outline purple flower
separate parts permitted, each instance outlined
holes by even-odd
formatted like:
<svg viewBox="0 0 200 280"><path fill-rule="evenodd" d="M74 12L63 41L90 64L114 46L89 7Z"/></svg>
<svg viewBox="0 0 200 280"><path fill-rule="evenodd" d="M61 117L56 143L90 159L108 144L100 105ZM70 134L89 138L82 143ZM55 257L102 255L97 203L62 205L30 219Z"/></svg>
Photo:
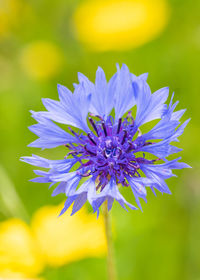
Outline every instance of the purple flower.
<svg viewBox="0 0 200 280"><path fill-rule="evenodd" d="M173 104L173 94L168 107L165 103L169 92L167 87L161 89L152 94L146 81L147 74L136 76L130 73L127 65L122 65L121 69L117 65L117 73L107 82L104 71L99 67L96 73L95 85L82 74L78 74L79 84L74 84L74 93L65 87L58 84L59 101L48 99L43 99L43 103L47 110L43 112L31 112L33 117L38 123L31 126L30 130L40 137L28 146L40 148L51 148L63 145L64 160L50 160L34 155L30 157L22 157L22 160L30 164L47 169L49 171L34 170L35 174L39 176L31 181L38 182L48 182L56 186L52 194L66 193L67 199L61 215L73 204L72 214L78 211L88 199L95 212L99 213L99 208L106 199L110 210L115 199L123 207L128 206L132 209L138 209L125 200L118 188L131 187L137 204L141 208L139 198L146 200L146 187L150 187L155 194L155 188L163 193L171 193L164 179L174 176L171 169L180 169L190 167L186 164L178 161L180 157L173 160L167 160L168 156L182 150L170 144L170 143L178 140L189 120L180 125L180 120L185 110L174 111L178 102ZM158 120L156 125L146 133L142 134L140 127L144 124L153 120ZM68 125L66 131L57 126L54 122ZM136 117L130 111L132 107L136 107Z"/></svg>

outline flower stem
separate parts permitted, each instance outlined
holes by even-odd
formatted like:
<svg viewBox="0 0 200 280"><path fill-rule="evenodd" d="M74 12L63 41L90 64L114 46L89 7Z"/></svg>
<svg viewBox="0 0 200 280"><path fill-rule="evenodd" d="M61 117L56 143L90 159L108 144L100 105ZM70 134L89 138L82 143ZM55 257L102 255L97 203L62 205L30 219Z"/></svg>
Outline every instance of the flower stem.
<svg viewBox="0 0 200 280"><path fill-rule="evenodd" d="M112 235L111 218L108 212L107 203L107 201L105 201L105 203L103 205L103 212L104 216L105 228L107 243L107 264L108 276L108 280L117 280L115 265L114 260L113 248Z"/></svg>

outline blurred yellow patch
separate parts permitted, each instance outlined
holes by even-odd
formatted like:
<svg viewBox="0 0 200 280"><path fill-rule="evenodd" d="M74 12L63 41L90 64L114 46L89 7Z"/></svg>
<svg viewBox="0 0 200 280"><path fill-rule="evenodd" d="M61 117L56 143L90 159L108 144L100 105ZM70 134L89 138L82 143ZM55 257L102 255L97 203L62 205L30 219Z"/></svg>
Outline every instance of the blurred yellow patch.
<svg viewBox="0 0 200 280"><path fill-rule="evenodd" d="M168 21L169 13L169 8L165 0L109 0L105 1L97 0L94 1L90 0L85 2L83 1L77 9L74 15L74 21L78 37L80 40L91 48L98 51L113 50L122 50L137 47L155 38L158 34L162 32Z"/></svg>
<svg viewBox="0 0 200 280"><path fill-rule="evenodd" d="M32 278L26 276L26 275L18 273L11 273L13 272L8 273L8 271L4 273L1 273L0 276L0 280L46 280L43 278L34 278L36 277Z"/></svg>
<svg viewBox="0 0 200 280"><path fill-rule="evenodd" d="M106 242L104 230L104 225L102 217L97 220L95 215L87 213L85 207L73 216L69 216L70 210L62 216L58 218L58 214L61 210L63 206L47 206L38 210L35 214L32 220L31 227L19 219L15 219L13 218L0 223L0 280L12 279L18 280L22 279L37 280L43 280L40 278L35 278L44 268L47 265L55 267L59 266L88 257L98 257L102 255L106 252Z"/></svg>
<svg viewBox="0 0 200 280"><path fill-rule="evenodd" d="M24 0L0 0L0 37L3 37L7 35L11 28L16 27L21 20L21 18L25 15L29 8L28 3L24 2Z"/></svg>
<svg viewBox="0 0 200 280"><path fill-rule="evenodd" d="M22 221L18 219L10 219L0 224L0 279L22 279L28 277L32 277L38 274L43 268L43 263L41 257L39 253L39 249L28 226Z"/></svg>
<svg viewBox="0 0 200 280"><path fill-rule="evenodd" d="M22 67L26 73L28 75L32 78L33 78L41 80L50 78L56 75L59 71L61 67L62 57L62 55L60 50L57 46L50 42L44 41L37 41L25 46L25 47L22 51L20 58L20 60Z"/></svg>
<svg viewBox="0 0 200 280"><path fill-rule="evenodd" d="M63 216L57 217L63 206L57 207L51 206L47 206L40 209L33 218L32 223L32 228L44 256L45 261L52 266L58 266L87 257L98 257L106 252L106 242L104 230L104 225L102 217L96 220L96 216L92 214L88 214L84 207L74 215L70 217L70 208Z"/></svg>

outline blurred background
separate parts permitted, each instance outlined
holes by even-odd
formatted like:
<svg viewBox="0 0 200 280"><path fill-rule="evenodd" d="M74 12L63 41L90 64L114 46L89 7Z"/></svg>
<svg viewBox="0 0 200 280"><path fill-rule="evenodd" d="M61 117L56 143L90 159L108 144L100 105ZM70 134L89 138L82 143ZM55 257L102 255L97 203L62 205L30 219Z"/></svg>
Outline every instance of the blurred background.
<svg viewBox="0 0 200 280"><path fill-rule="evenodd" d="M63 149L58 149L43 151L26 146L36 138L27 127L34 123L30 116L29 110L44 110L40 98L45 97L57 99L57 82L73 89L73 82L77 82L77 72L81 72L94 82L96 67L101 66L109 79L116 70L116 63L126 63L131 71L137 75L148 72L149 76L148 81L153 92L162 87L169 86L171 94L175 90L175 99L181 100L178 109L188 108L183 119L192 118L178 144L184 149L181 153L184 161L194 168L175 172L179 176L168 181L172 196L158 194L156 198L149 190L147 204L143 203L143 213L139 211L125 211L115 203L112 212L113 229L118 277L122 280L140 279L167 280L200 280L200 147L199 143L200 131L199 120L200 84L199 80L200 50L200 1L174 0L100 0L56 0L0 0L0 127L1 131L0 148L0 279L40 279L51 280L64 279L73 280L106 279L106 248L102 216L97 220L87 207L71 218L68 213L58 220L57 215L64 196L52 197L47 185L34 183L27 181L33 177L33 168L19 161L20 156L30 155L34 153L53 159L63 158ZM122 192L127 200L134 203L134 199L130 192Z"/></svg>

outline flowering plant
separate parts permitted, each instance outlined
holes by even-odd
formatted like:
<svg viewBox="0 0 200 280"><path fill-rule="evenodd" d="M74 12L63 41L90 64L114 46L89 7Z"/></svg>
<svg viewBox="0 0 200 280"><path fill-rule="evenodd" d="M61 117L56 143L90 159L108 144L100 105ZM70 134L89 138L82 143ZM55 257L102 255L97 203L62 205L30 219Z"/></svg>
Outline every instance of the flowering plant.
<svg viewBox="0 0 200 280"><path fill-rule="evenodd" d="M31 112L33 117L38 123L31 126L30 130L40 137L28 146L43 148L52 148L62 145L68 149L64 159L58 160L51 160L34 155L30 157L22 157L22 161L47 169L49 171L35 170L35 174L39 176L31 181L45 183L51 183L51 186L57 185L53 192L53 196L62 193L66 193L67 199L60 215L62 214L72 205L72 214L76 213L88 200L95 212L99 215L99 208L103 203L108 251L108 274L110 280L117 279L113 263L110 220L108 214L115 200L124 208L129 207L133 209L138 209L124 199L119 190L119 186L130 187L135 197L137 205L141 208L140 197L146 201L146 187L150 187L154 194L156 189L163 193L171 193L165 181L174 175L171 170L185 168L190 166L179 161L180 157L172 160L167 159L167 157L182 150L170 144L178 140L189 120L180 125L180 119L186 110L173 111L179 102L173 103L173 94L169 104L165 104L170 90L166 87L160 89L152 94L149 86L146 81L147 74L136 76L130 72L127 66L123 64L121 68L117 65L117 70L108 83L103 70L99 67L96 73L95 85L79 72L78 76L79 84L74 84L74 93L65 87L58 84L59 101L48 99L43 99L43 103L47 110L43 112ZM154 127L142 135L141 125L157 119L159 120ZM66 131L57 126L54 122L69 125ZM136 117L131 110L136 105Z"/></svg>
<svg viewBox="0 0 200 280"><path fill-rule="evenodd" d="M171 193L164 179L174 176L171 169L178 169L190 167L186 164L178 161L181 157L171 160L166 159L170 155L182 150L170 144L173 141L177 141L189 121L189 119L179 126L181 118L185 110L174 111L178 102L173 103L173 94L168 107L165 103L168 97L169 91L167 87L160 89L152 94L149 86L146 81L147 74L136 76L130 72L127 66L123 64L121 68L117 65L117 71L107 83L104 71L99 67L97 71L95 85L79 72L78 76L79 84L74 84L74 93L62 85L58 85L59 101L55 101L47 98L42 101L47 110L43 112L31 112L33 118L39 123L32 125L29 129L36 134L39 138L29 145L30 147L45 148L52 148L62 145L69 149L63 160L50 160L34 155L30 157L22 157L22 160L33 165L49 169L48 171L34 170L35 174L39 176L31 181L43 183L49 182L53 186L58 183L53 192L53 196L64 192L67 197L65 205L61 212L62 215L73 203L72 215L78 211L88 199L95 213L99 214L99 209L105 200L109 211L115 199L122 207L128 206L132 209L138 209L124 199L119 190L119 186L130 187L135 197L137 205L141 208L140 197L146 201L146 189L148 185L155 194L155 188L163 193ZM142 134L140 128L143 124L156 119L160 119L154 127L146 133ZM64 131L52 121L68 125L68 131ZM135 105L137 109L135 118L131 110ZM76 168L75 172L70 170ZM84 181L81 185L82 178Z"/></svg>

